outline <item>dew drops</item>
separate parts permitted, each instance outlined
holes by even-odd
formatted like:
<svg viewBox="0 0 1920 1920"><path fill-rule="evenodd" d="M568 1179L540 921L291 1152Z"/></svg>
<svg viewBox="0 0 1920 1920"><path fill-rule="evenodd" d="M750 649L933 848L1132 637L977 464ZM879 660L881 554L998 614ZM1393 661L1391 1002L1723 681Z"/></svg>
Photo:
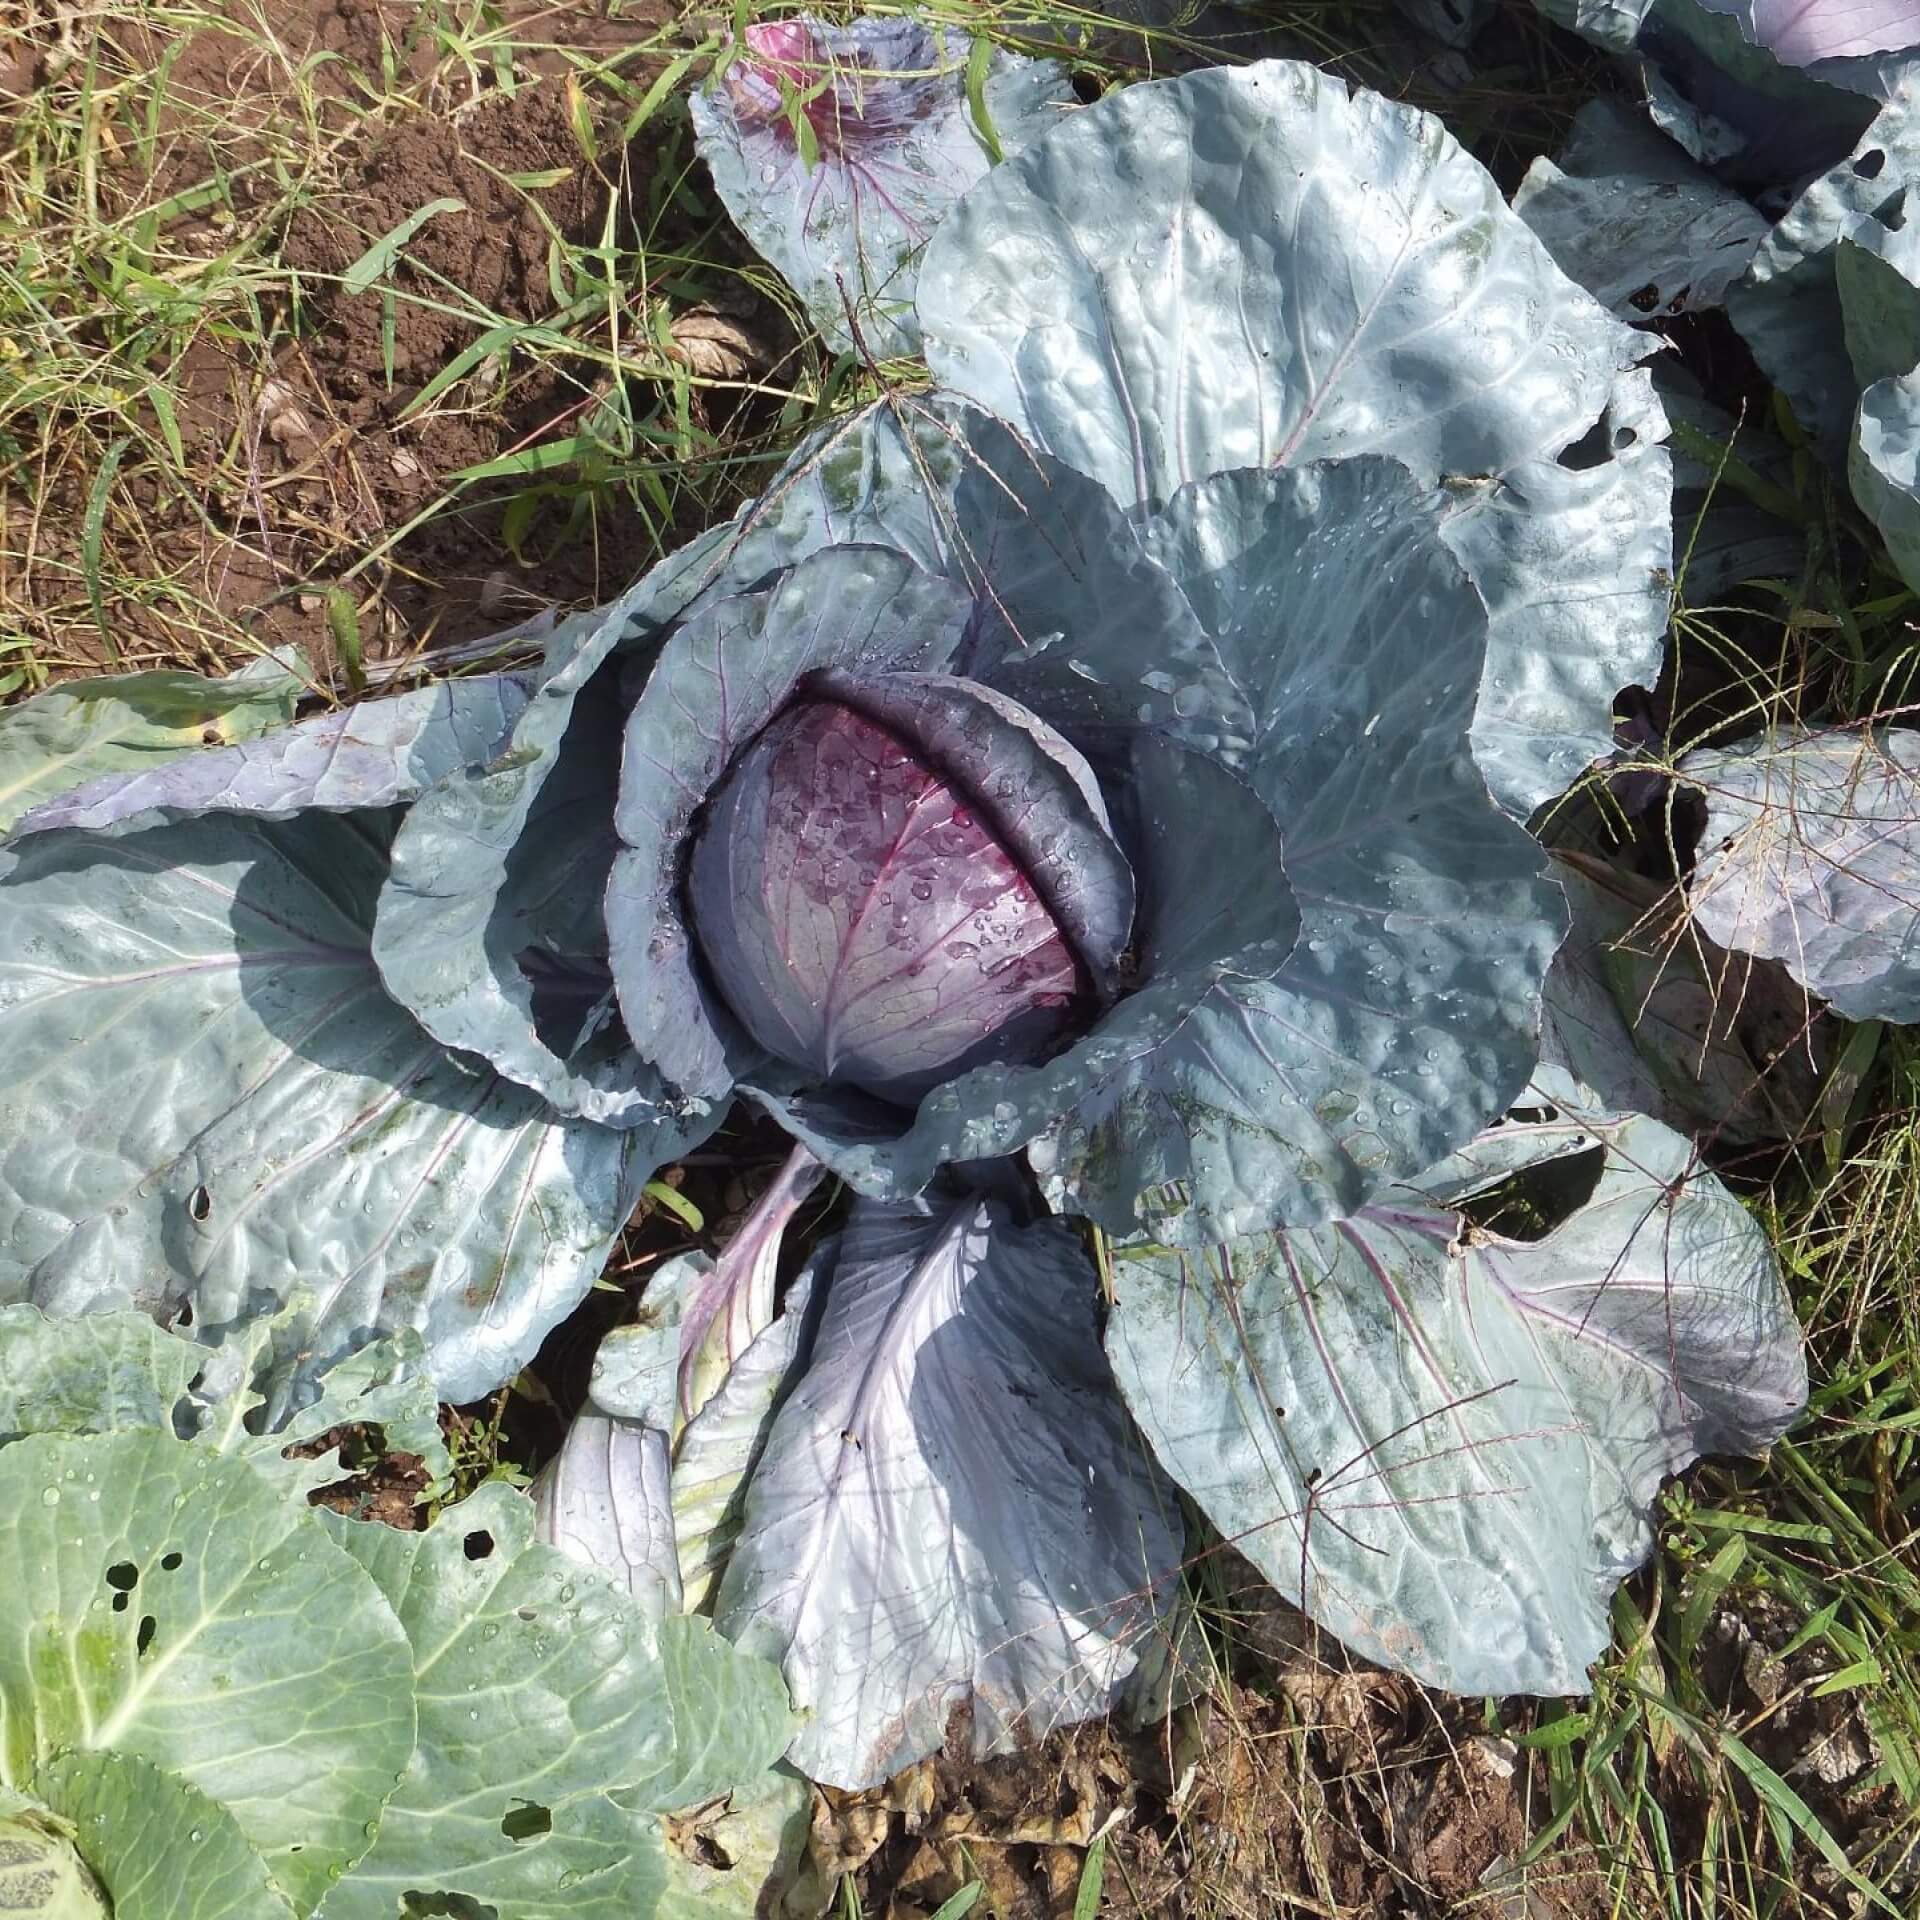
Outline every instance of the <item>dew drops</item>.
<svg viewBox="0 0 1920 1920"><path fill-rule="evenodd" d="M61 1498L60 1489L56 1486L48 1486L41 1492L41 1503L45 1506L50 1508L58 1505Z"/></svg>

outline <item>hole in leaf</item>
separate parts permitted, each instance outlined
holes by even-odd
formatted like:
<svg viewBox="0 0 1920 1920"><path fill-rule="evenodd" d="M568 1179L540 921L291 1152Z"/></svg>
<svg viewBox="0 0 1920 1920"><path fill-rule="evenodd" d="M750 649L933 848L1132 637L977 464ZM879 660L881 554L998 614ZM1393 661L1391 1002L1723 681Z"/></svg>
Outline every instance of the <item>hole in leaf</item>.
<svg viewBox="0 0 1920 1920"><path fill-rule="evenodd" d="M183 1301L179 1305L173 1324L176 1329L192 1328L194 1321L191 1303Z"/></svg>
<svg viewBox="0 0 1920 1920"><path fill-rule="evenodd" d="M114 1595L111 1603L112 1611L119 1613L127 1610L129 1603L129 1595L123 1591Z"/></svg>
<svg viewBox="0 0 1920 1920"><path fill-rule="evenodd" d="M108 1585L121 1593L128 1593L138 1584L139 1570L135 1563L123 1561L108 1567L105 1577Z"/></svg>
<svg viewBox="0 0 1920 1920"><path fill-rule="evenodd" d="M1878 178L1884 169L1887 158L1883 150L1873 149L1856 157L1852 164L1852 171L1860 178L1870 180Z"/></svg>
<svg viewBox="0 0 1920 1920"><path fill-rule="evenodd" d="M411 1890L402 1895L398 1909L401 1920L423 1920L429 1916L447 1916L449 1920L498 1920L498 1909L456 1892L430 1892Z"/></svg>
<svg viewBox="0 0 1920 1920"><path fill-rule="evenodd" d="M153 1641L157 1628L157 1619L149 1614L141 1617L136 1636L136 1654L143 1656L149 1649Z"/></svg>
<svg viewBox="0 0 1920 1920"><path fill-rule="evenodd" d="M177 1551L171 1551L163 1556L159 1564L162 1570L170 1572L179 1570L183 1563L183 1555Z"/></svg>
<svg viewBox="0 0 1920 1920"><path fill-rule="evenodd" d="M188 1196L187 1209L190 1217L197 1223L203 1223L210 1218L213 1208L213 1201L209 1189L203 1185L197 1185Z"/></svg>
<svg viewBox="0 0 1920 1920"><path fill-rule="evenodd" d="M476 1530L465 1535L463 1547L466 1558L472 1561L482 1560L490 1556L494 1550L494 1541L490 1533L484 1530Z"/></svg>
<svg viewBox="0 0 1920 1920"><path fill-rule="evenodd" d="M518 1801L512 1803L500 1822L500 1829L504 1837L518 1843L550 1833L552 1828L552 1817L549 1808L538 1804Z"/></svg>
<svg viewBox="0 0 1920 1920"><path fill-rule="evenodd" d="M1587 471L1603 465L1610 456L1612 449L1610 424L1604 413L1585 433L1562 449L1557 457L1559 465L1571 471Z"/></svg>
<svg viewBox="0 0 1920 1920"><path fill-rule="evenodd" d="M1598 1142L1523 1170L1455 1204L1468 1224L1509 1240L1532 1243L1546 1238L1591 1199L1606 1164L1606 1148Z"/></svg>
<svg viewBox="0 0 1920 1920"><path fill-rule="evenodd" d="M735 1862L712 1834L701 1830L697 1830L685 1837L681 1844L681 1851L699 1865L713 1871L727 1872L733 1870Z"/></svg>

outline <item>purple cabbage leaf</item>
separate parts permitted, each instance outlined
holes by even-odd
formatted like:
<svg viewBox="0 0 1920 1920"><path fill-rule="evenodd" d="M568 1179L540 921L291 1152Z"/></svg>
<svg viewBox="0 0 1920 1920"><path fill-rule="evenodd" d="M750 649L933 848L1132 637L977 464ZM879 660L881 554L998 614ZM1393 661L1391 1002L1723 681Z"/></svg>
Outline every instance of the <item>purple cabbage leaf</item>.
<svg viewBox="0 0 1920 1920"><path fill-rule="evenodd" d="M788 1754L810 1776L844 1787L871 1786L945 1743L950 1714L966 1713L976 1754L1106 1711L1162 1627L1175 1585L1182 1534L1172 1493L1144 1457L1098 1350L1092 1269L1071 1231L1053 1221L1018 1227L998 1200L968 1194L856 1207L831 1262L819 1319L752 1479L715 1608L717 1625L744 1650L781 1663L797 1703L813 1712Z"/></svg>

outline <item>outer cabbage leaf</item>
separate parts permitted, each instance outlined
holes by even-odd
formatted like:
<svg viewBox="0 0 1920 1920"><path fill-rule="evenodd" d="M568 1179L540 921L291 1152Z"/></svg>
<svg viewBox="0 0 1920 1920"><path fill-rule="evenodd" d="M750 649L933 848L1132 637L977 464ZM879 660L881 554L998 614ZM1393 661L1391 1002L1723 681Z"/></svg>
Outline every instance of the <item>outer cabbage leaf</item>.
<svg viewBox="0 0 1920 1920"><path fill-rule="evenodd" d="M1794 978L1848 1019L1920 1020L1920 732L1837 729L1823 732L1798 731L1689 755L1680 763L1680 777L1706 794L1707 821L1688 893L1693 914L1710 937L1724 947L1780 961Z"/></svg>
<svg viewBox="0 0 1920 1920"><path fill-rule="evenodd" d="M892 547L964 590L973 612L955 668L1021 701L1090 753L1112 755L1118 738L1147 725L1196 750L1229 754L1245 747L1250 725L1244 703L1176 587L1146 554L1130 518L1103 488L1058 460L1025 445L1002 424L948 396L895 395L814 436L795 451L760 500L745 511L730 542L723 579L738 589L829 544L868 542Z"/></svg>
<svg viewBox="0 0 1920 1920"><path fill-rule="evenodd" d="M1857 223L1836 248L1834 262L1848 352L1855 376L1863 386L1907 374L1920 364L1920 227L1903 220L1898 227L1889 227L1876 219Z"/></svg>
<svg viewBox="0 0 1920 1920"><path fill-rule="evenodd" d="M814 1795L810 1784L794 1769L781 1765L754 1784L685 1818L664 1822L668 1885L657 1910L658 1920L758 1920L759 1915L786 1911L781 1902L796 1876L809 1837Z"/></svg>
<svg viewBox="0 0 1920 1920"><path fill-rule="evenodd" d="M1653 6L1655 0L1537 0L1541 13L1562 27L1618 52L1629 50Z"/></svg>
<svg viewBox="0 0 1920 1920"><path fill-rule="evenodd" d="M1737 185L1772 190L1825 167L1844 152L1872 116L1871 98L1880 96L1889 82L1883 63L1870 59L1824 60L1810 73L1782 63L1731 15L1749 9L1746 0L1719 5L1693 0L1537 0L1545 14L1626 58L1635 90L1644 91L1654 123L1702 163Z"/></svg>
<svg viewBox="0 0 1920 1920"><path fill-rule="evenodd" d="M0 711L0 834L4 834L21 814L96 776L169 762L202 748L225 746L290 722L306 681L304 662L297 653L264 656L232 675L216 680L185 672L163 671L86 679L58 687Z"/></svg>
<svg viewBox="0 0 1920 1920"><path fill-rule="evenodd" d="M1855 499L1878 527L1893 563L1910 587L1920 580L1920 367L1900 378L1880 380L1862 395L1849 460L1849 479Z"/></svg>
<svg viewBox="0 0 1920 1920"><path fill-rule="evenodd" d="M1835 449L1845 442L1861 380L1848 355L1848 334L1837 278L1837 250L1843 240L1865 236L1872 224L1898 224L1911 183L1920 180L1920 74L1909 73L1848 156L1808 185L1768 235L1746 277L1728 294L1729 315L1769 379L1788 398L1803 425Z"/></svg>
<svg viewBox="0 0 1920 1920"><path fill-rule="evenodd" d="M314 1295L311 1320L288 1333L282 1391L364 1342L370 1329L417 1326L442 1393L472 1398L513 1373L585 1291L654 1166L700 1136L700 1129L620 1132L557 1119L532 1095L447 1054L382 993L367 943L392 827L388 815L311 815L287 824L221 817L113 840L69 833L34 836L0 860L0 1299L29 1298L57 1313L134 1305L166 1317L188 1305L202 1338L261 1316L298 1285Z"/></svg>
<svg viewBox="0 0 1920 1920"><path fill-rule="evenodd" d="M618 610L593 626L567 625L551 636L532 700L511 724L492 763L455 766L411 807L394 838L391 868L377 907L371 950L387 990L446 1046L478 1055L565 1114L621 1126L658 1124L670 1095L616 1028L602 902L616 847L611 822L617 789L620 716L610 672L594 678L625 627Z"/></svg>
<svg viewBox="0 0 1920 1920"><path fill-rule="evenodd" d="M626 724L616 825L623 847L614 864L605 906L614 972L628 1030L670 1081L690 1095L717 1100L729 1090L735 1069L758 1053L708 993L695 968L680 905L681 864L693 819L738 750L774 717L806 674L837 667L851 671L939 671L949 664L961 637L968 607L955 589L880 547L840 547L810 555L764 591L708 602L671 636Z"/></svg>
<svg viewBox="0 0 1920 1920"><path fill-rule="evenodd" d="M344 812L410 801L455 766L492 758L528 699L527 681L518 674L500 673L442 683L335 711L216 751L191 754L156 765L105 774L25 814L14 826L17 835L69 827L104 834L127 833L212 813L242 813L280 821L310 808Z"/></svg>
<svg viewBox="0 0 1920 1920"><path fill-rule="evenodd" d="M1158 1197L1146 1203L1150 1230L1186 1243L1348 1213L1382 1177L1415 1173L1500 1113L1525 1083L1536 1053L1539 991L1565 921L1534 841L1490 804L1469 744L1488 616L1436 531L1442 513L1394 462L1365 459L1269 473L1240 470L1182 489L1150 531L1152 549L1179 582L1251 703L1255 731L1244 774L1286 833L1285 871L1301 915L1301 937L1267 978L1222 979L1172 1038L1104 1096L1067 1114L1043 1154L1050 1189L1062 1200L1177 1181L1173 1219ZM1162 869L1155 937L1190 944L1182 906L1198 815L1148 817L1138 838ZM1206 833L1210 851L1243 886L1245 869ZM1150 951L1148 978L1168 963Z"/></svg>
<svg viewBox="0 0 1920 1920"><path fill-rule="evenodd" d="M1587 1666L1608 1644L1611 1589L1651 1548L1650 1507L1662 1478L1703 1452L1760 1450L1782 1434L1802 1405L1807 1385L1797 1328L1764 1233L1676 1135L1645 1117L1577 1114L1488 1135L1488 1160L1469 1154L1327 1229L1243 1239L1195 1256L1148 1251L1124 1260L1106 1343L1122 1390L1159 1456L1221 1531L1289 1597L1357 1652L1457 1693L1583 1691ZM1590 1198L1534 1243L1463 1223L1453 1205L1496 1174L1598 1148L1605 1156Z"/></svg>
<svg viewBox="0 0 1920 1920"><path fill-rule="evenodd" d="M738 1528L742 1486L760 1454L774 1408L806 1329L813 1265L794 1282L783 1314L775 1313L775 1282L785 1229L826 1171L804 1148L795 1148L720 1255L685 1254L655 1270L635 1324L610 1332L596 1355L588 1404L533 1490L544 1540L624 1581L655 1613L704 1610Z"/></svg>
<svg viewBox="0 0 1920 1920"><path fill-rule="evenodd" d="M340 1359L291 1400L280 1392L280 1349L287 1334L311 1322L311 1298L296 1291L284 1313L254 1321L213 1350L187 1346L204 1364L184 1406L174 1411L173 1430L228 1455L245 1459L292 1498L300 1498L349 1476L337 1443L301 1457L289 1457L289 1449L306 1448L349 1427L377 1427L387 1452L415 1456L428 1474L420 1499L444 1497L452 1481L451 1462L440 1427L437 1388L424 1367L424 1342L412 1326L371 1342ZM59 1324L78 1328L99 1316L89 1315Z"/></svg>
<svg viewBox="0 0 1920 1920"><path fill-rule="evenodd" d="M521 1920L626 1920L655 1913L667 1872L653 1811L659 1790L696 1799L757 1778L778 1755L794 1724L774 1672L719 1642L701 1622L672 1622L655 1632L612 1580L534 1541L531 1503L499 1483L483 1488L424 1534L326 1520L392 1605L413 1646L420 1703L420 1741L366 1857L326 1900L322 1920L389 1920L409 1892L499 1905Z"/></svg>
<svg viewBox="0 0 1920 1920"><path fill-rule="evenodd" d="M1723 305L1729 285L1743 273L1768 231L1768 224L1745 199L1719 183L1677 146L1609 99L1591 101L1576 115L1569 145L1558 161L1536 159L1513 199L1513 209L1538 236L1566 274L1623 321L1705 310Z"/></svg>
<svg viewBox="0 0 1920 1920"><path fill-rule="evenodd" d="M413 1453L427 1468L431 1487L444 1488L451 1475L433 1388L420 1372L421 1342L411 1328L392 1340L376 1340L338 1363L323 1376L313 1398L272 1431L266 1430L266 1409L273 1394L273 1342L283 1320L304 1321L308 1303L298 1295L285 1315L258 1320L217 1349L207 1349L135 1312L103 1312L55 1318L27 1304L0 1309L0 1443L32 1433L163 1432L247 1461L291 1496L301 1496L344 1477L334 1447L312 1457L288 1458L286 1454L350 1424L378 1426L390 1451Z"/></svg>
<svg viewBox="0 0 1920 1920"><path fill-rule="evenodd" d="M823 1179L827 1170L803 1148L794 1148L730 1238L723 1254L690 1285L679 1319L678 1412L681 1423L692 1420L717 1391L744 1353L774 1321L777 1269L787 1228Z"/></svg>
<svg viewBox="0 0 1920 1920"><path fill-rule="evenodd" d="M1661 413L1635 363L1646 346L1566 280L1487 175L1430 117L1346 87L1306 66L1276 62L1128 88L1074 118L975 187L929 245L918 297L929 362L940 381L1103 485L1125 506L1161 507L1181 485L1221 470L1379 451L1401 459L1423 483L1455 487L1446 537L1494 611L1475 747L1498 798L1525 814L1610 746L1613 693L1657 669L1667 614L1669 477Z"/></svg>
<svg viewBox="0 0 1920 1920"><path fill-rule="evenodd" d="M701 1612L713 1598L742 1522L745 1489L764 1452L776 1408L792 1377L792 1369L810 1325L815 1282L831 1255L818 1257L795 1281L782 1312L742 1350L687 1423L675 1448L670 1498L674 1536L687 1610Z"/></svg>
<svg viewBox="0 0 1920 1920"><path fill-rule="evenodd" d="M121 1431L171 1431L174 1411L206 1357L205 1351L157 1326L148 1316L129 1313L105 1313L74 1319L53 1319L27 1304L0 1308L0 1443L32 1433L103 1433Z"/></svg>
<svg viewBox="0 0 1920 1920"><path fill-rule="evenodd" d="M294 1909L231 1813L183 1778L133 1753L95 1752L64 1753L38 1772L35 1787L76 1832L82 1855L110 1896L112 1920L292 1920ZM78 1915L53 1914L46 1920L78 1920Z"/></svg>
<svg viewBox="0 0 1920 1920"><path fill-rule="evenodd" d="M811 1777L853 1789L874 1784L942 1745L953 1710L970 1709L976 1752L1004 1749L1022 1728L1039 1731L1106 1711L1165 1605L1180 1551L1167 1493L1140 1454L1098 1353L1093 1272L1072 1233L1056 1222L1017 1229L997 1202L973 1197L856 1208L844 1235L804 1374L775 1418L716 1606L717 1623L745 1649L780 1659L797 1699L813 1711L789 1753Z"/></svg>
<svg viewBox="0 0 1920 1920"><path fill-rule="evenodd" d="M781 272L829 343L842 351L856 344L878 358L915 353L919 343L911 305L919 253L954 201L1000 158L1041 134L1075 100L1062 67L992 49L980 81L977 110L969 100L969 38L900 18L857 18L844 26L802 15L751 24L712 87L690 99L698 149L730 214L759 252Z"/></svg>
<svg viewBox="0 0 1920 1920"><path fill-rule="evenodd" d="M393 1615L353 1559L314 1532L309 1513L246 1466L153 1432L27 1438L0 1451L0 1589L23 1600L0 1612L0 1771L23 1780L63 1751L131 1753L173 1772L226 1808L303 1912L365 1849L415 1737L411 1656Z"/></svg>

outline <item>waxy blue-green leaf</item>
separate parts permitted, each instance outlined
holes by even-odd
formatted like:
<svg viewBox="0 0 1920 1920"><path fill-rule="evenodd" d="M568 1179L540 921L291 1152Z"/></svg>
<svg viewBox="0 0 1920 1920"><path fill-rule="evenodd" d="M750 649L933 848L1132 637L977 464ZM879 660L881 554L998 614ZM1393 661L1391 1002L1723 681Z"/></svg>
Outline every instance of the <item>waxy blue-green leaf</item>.
<svg viewBox="0 0 1920 1920"><path fill-rule="evenodd" d="M117 835L212 813L235 813L282 821L308 809L342 812L408 802L455 767L490 760L529 699L528 681L518 674L502 673L445 682L328 713L227 747L99 776L22 816L14 825L18 835L68 828Z"/></svg>
<svg viewBox="0 0 1920 1920"><path fill-rule="evenodd" d="M1895 567L1910 587L1920 580L1920 366L1900 377L1879 380L1862 395L1856 417L1848 470L1853 496L1878 528Z"/></svg>
<svg viewBox="0 0 1920 1920"><path fill-rule="evenodd" d="M1489 803L1470 738L1487 636L1487 611L1437 533L1444 513L1394 462L1359 460L1272 473L1240 470L1182 489L1148 531L1150 548L1179 583L1252 707L1254 734L1242 772L1284 831L1286 878L1300 914L1300 933L1279 968L1260 978L1222 978L1171 1038L1101 1099L1070 1108L1035 1158L1059 1204L1176 1183L1168 1199L1142 1199L1140 1225L1183 1244L1349 1213L1382 1178L1414 1174L1501 1112L1525 1083L1536 1053L1539 993L1565 920L1535 842ZM1176 902L1190 885L1184 818L1217 845L1202 816L1154 812L1139 833L1167 908L1150 923L1156 939L1200 952ZM1180 970L1149 948L1146 975Z"/></svg>
<svg viewBox="0 0 1920 1920"><path fill-rule="evenodd" d="M1873 225L1898 224L1911 186L1920 180L1920 72L1908 73L1851 153L1807 185L1772 230L1744 279L1729 292L1728 313L1767 377L1786 395L1802 425L1835 452L1844 445L1865 374L1853 367L1837 272L1839 247L1847 238L1862 239Z"/></svg>
<svg viewBox="0 0 1920 1920"><path fill-rule="evenodd" d="M76 680L0 711L0 834L4 834L21 815L100 775L151 768L206 749L219 749L290 722L307 680L299 655L267 655L231 676L215 680L177 670Z"/></svg>
<svg viewBox="0 0 1920 1920"><path fill-rule="evenodd" d="M505 1076L538 1092L560 1113L619 1126L646 1126L662 1119L669 1092L642 1062L622 1029L614 1005L602 901L616 844L611 824L618 777L623 671L608 656L642 651L716 581L723 527L658 563L611 606L558 622L545 634L541 664L526 676L531 696L489 761L452 768L411 807L394 840L391 871L376 910L373 950L385 987L445 1045L490 1060Z"/></svg>
<svg viewBox="0 0 1920 1920"><path fill-rule="evenodd" d="M701 1131L616 1131L556 1118L537 1097L442 1049L383 993L367 947L393 823L387 815L309 815L285 824L223 816L123 838L46 833L0 855L0 1300L30 1299L56 1313L134 1306L168 1318L190 1305L197 1337L212 1338L270 1312L300 1288L313 1298L305 1324L285 1330L283 1392L382 1330L417 1327L442 1394L469 1399L512 1375L589 1286L652 1170Z"/></svg>
<svg viewBox="0 0 1920 1920"><path fill-rule="evenodd" d="M415 1740L412 1657L393 1614L359 1566L313 1529L310 1512L246 1466L154 1431L26 1438L0 1451L0 1591L13 1597L0 1612L0 1779L27 1781L64 1751L129 1753L178 1775L226 1808L299 1909L307 1911L364 1851Z"/></svg>
<svg viewBox="0 0 1920 1920"><path fill-rule="evenodd" d="M683 1610L683 1595L670 1496L671 1453L668 1432L637 1420L611 1416L588 1404L574 1418L559 1449L528 1489L536 1514L537 1539L583 1565L596 1567L623 1586L645 1616L656 1621Z"/></svg>
<svg viewBox="0 0 1920 1920"><path fill-rule="evenodd" d="M940 382L1101 484L1125 507L1160 508L1182 485L1230 467L1279 467L1366 452L1390 454L1454 498L1445 536L1494 613L1474 742L1500 801L1522 815L1566 786L1611 744L1611 700L1621 684L1652 679L1661 657L1671 560L1665 422L1638 363L1647 346L1566 279L1480 166L1431 118L1293 63L1271 62L1130 87L1077 115L976 186L928 245L918 298L929 363Z"/></svg>
<svg viewBox="0 0 1920 1920"><path fill-rule="evenodd" d="M1609 1645L1611 1590L1652 1548L1651 1508L1662 1478L1705 1452L1758 1452L1788 1428L1806 1398L1799 1330L1763 1229L1701 1164L1691 1144L1648 1118L1573 1111L1485 1135L1487 1147L1381 1196L1353 1219L1313 1231L1255 1237L1189 1254L1147 1251L1122 1260L1106 1342L1122 1392L1161 1460L1223 1534L1289 1598L1358 1653L1457 1693L1584 1692L1588 1665ZM1535 1241L1464 1222L1456 1204L1516 1169L1598 1157L1592 1193Z"/></svg>
<svg viewBox="0 0 1920 1920"><path fill-rule="evenodd" d="M1514 197L1513 209L1539 237L1560 267L1618 318L1630 322L1719 307L1765 237L1769 225L1747 200L1718 182L1676 145L1613 100L1592 100L1576 114L1568 147L1554 160L1536 159Z"/></svg>

